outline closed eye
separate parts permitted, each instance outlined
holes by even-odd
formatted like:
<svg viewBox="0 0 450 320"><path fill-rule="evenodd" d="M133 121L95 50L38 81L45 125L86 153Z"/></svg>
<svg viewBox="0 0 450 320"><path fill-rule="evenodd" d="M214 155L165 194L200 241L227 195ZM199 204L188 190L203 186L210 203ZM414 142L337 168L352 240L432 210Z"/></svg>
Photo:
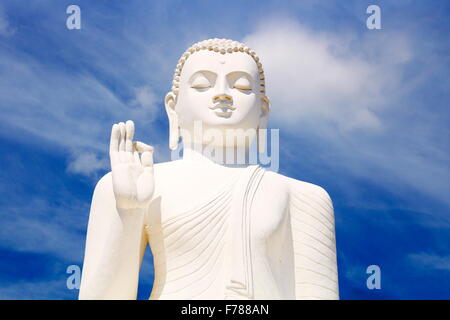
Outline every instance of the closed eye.
<svg viewBox="0 0 450 320"><path fill-rule="evenodd" d="M200 89L204 89L212 87L210 82L206 77L201 74L198 74L192 82L191 87L191 88Z"/></svg>
<svg viewBox="0 0 450 320"><path fill-rule="evenodd" d="M241 77L235 82L233 88L235 88L241 90L247 91L252 90L252 88L250 82L247 78L243 77Z"/></svg>

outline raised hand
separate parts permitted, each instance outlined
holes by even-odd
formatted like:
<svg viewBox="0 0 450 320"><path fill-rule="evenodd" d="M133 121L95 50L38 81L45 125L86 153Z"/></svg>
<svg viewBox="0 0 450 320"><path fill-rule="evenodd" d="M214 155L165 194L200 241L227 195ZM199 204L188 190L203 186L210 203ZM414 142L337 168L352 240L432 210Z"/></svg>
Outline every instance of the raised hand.
<svg viewBox="0 0 450 320"><path fill-rule="evenodd" d="M153 158L153 147L140 142L133 142L134 132L134 122L130 120L125 123L114 124L112 128L110 144L110 157L112 173L113 187L117 207L123 209L128 209L143 208L147 207L152 197L154 189ZM138 152L142 152L141 158Z"/></svg>

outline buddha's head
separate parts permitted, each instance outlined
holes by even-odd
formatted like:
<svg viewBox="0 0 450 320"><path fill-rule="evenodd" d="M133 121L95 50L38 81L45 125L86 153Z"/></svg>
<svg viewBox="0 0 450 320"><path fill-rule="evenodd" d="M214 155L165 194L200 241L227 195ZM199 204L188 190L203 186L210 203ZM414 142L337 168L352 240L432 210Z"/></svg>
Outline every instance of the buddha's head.
<svg viewBox="0 0 450 320"><path fill-rule="evenodd" d="M265 86L263 70L258 55L240 42L224 39L210 39L194 44L181 57L176 67L171 91L165 96L165 105L169 120L170 132L170 140L169 145L172 150L176 148L181 133L182 140L189 139L194 143L204 143L203 138L195 135L194 130L195 123L201 122L202 130L207 131L212 129L224 132L236 129L242 129L246 131L264 129L267 123L270 107L269 99L265 96Z"/></svg>

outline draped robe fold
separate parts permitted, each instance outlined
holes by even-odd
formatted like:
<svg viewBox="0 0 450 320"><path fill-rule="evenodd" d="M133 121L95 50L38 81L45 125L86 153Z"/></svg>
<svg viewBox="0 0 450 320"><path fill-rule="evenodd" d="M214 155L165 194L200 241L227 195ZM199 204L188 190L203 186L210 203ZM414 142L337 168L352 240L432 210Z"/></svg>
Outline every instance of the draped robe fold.
<svg viewBox="0 0 450 320"><path fill-rule="evenodd" d="M161 240L152 245L155 268L155 281L150 299L176 299L188 296L194 299L199 299L209 296L215 296L221 299L253 299L253 279L251 244L251 214L252 202L265 171L261 166L254 165L246 168L237 179L225 185L213 196L203 203L161 222L159 228L152 227L147 230L150 240L153 232L158 232L162 235Z"/></svg>

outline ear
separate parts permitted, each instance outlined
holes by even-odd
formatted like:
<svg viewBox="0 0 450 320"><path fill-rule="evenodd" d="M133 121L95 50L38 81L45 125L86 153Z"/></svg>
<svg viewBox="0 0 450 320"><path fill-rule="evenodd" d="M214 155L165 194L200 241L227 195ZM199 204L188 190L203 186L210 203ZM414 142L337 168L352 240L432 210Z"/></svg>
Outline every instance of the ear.
<svg viewBox="0 0 450 320"><path fill-rule="evenodd" d="M266 128L270 112L270 109L271 107L269 98L267 96L263 96L261 99L261 114L260 119L259 128Z"/></svg>
<svg viewBox="0 0 450 320"><path fill-rule="evenodd" d="M173 92L168 92L165 97L165 107L169 122L169 149L174 150L177 148L179 140L179 131L178 116L175 110L176 102L176 97Z"/></svg>
<svg viewBox="0 0 450 320"><path fill-rule="evenodd" d="M257 134L258 150L260 153L264 153L265 151L267 135L267 131L266 130L270 112L270 101L268 97L264 95L261 99L261 112L260 119L259 121Z"/></svg>

